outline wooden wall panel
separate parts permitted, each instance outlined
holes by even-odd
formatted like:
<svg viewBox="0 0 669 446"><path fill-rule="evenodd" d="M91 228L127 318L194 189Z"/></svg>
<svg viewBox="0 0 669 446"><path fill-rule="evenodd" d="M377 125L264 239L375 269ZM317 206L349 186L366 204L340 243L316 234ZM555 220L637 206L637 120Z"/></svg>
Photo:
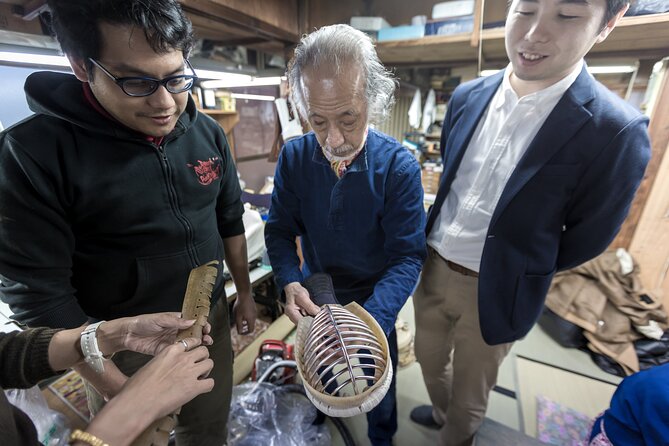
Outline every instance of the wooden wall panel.
<svg viewBox="0 0 669 446"><path fill-rule="evenodd" d="M664 155L654 187L650 194L630 247L630 252L640 265L643 284L650 289L659 289L663 290L665 308L669 309L669 156ZM665 153L669 150L669 146L666 146Z"/></svg>
<svg viewBox="0 0 669 446"><path fill-rule="evenodd" d="M665 306L669 309L669 126L669 61L665 61L664 75L658 93L654 108L651 114L651 121L649 129L653 151L652 159L647 172L647 179L642 184L637 195L636 201L646 204L637 207L638 216L630 215L629 220L638 222L634 228L629 250L641 266L641 275L644 285L652 289L658 288L663 290Z"/></svg>
<svg viewBox="0 0 669 446"><path fill-rule="evenodd" d="M652 151L651 159L646 171L645 176L638 190L629 215L612 247L629 248L637 230L638 223L642 217L650 192L656 187L655 183L660 173L660 169L669 139L669 74L666 69L658 91L658 95L654 107L650 114L651 118L648 131L651 139ZM669 66L666 62L664 66Z"/></svg>
<svg viewBox="0 0 669 446"><path fill-rule="evenodd" d="M298 34L298 15L297 8L298 0L211 0L215 3L224 5L276 27L293 33Z"/></svg>
<svg viewBox="0 0 669 446"><path fill-rule="evenodd" d="M199 16L226 25L220 39L224 40L229 29L239 29L241 36L251 35L267 40L273 40L291 44L297 42L299 37L298 20L298 0L179 0L183 8L190 17Z"/></svg>

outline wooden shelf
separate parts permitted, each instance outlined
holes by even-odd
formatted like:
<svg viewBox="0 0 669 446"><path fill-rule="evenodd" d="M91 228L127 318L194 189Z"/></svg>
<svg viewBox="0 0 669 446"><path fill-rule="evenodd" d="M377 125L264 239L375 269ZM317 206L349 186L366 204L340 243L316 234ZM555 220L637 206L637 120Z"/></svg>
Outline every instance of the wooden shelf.
<svg viewBox="0 0 669 446"><path fill-rule="evenodd" d="M478 59L478 48L471 45L472 39L471 32L446 36L428 36L418 39L378 42L377 51L382 62L388 65L401 65L432 64L454 65L475 64ZM613 56L656 57L660 58L669 56L669 13L623 18L618 25L603 43L594 46L588 57L605 56ZM507 61L504 43L504 28L485 29L481 34L483 61Z"/></svg>
<svg viewBox="0 0 669 446"><path fill-rule="evenodd" d="M235 111L227 111L212 109L198 109L200 112L210 116L218 122L225 132L233 157L236 159L234 135L233 136L232 130L239 121L239 114Z"/></svg>
<svg viewBox="0 0 669 446"><path fill-rule="evenodd" d="M200 111L206 114L211 116L230 115L235 115L238 113L235 111L227 111L212 109L200 109Z"/></svg>
<svg viewBox="0 0 669 446"><path fill-rule="evenodd" d="M208 109L199 109L199 111L210 116L216 120L223 128L226 134L227 135L231 133L233 128L239 121L239 114L235 111L227 111Z"/></svg>

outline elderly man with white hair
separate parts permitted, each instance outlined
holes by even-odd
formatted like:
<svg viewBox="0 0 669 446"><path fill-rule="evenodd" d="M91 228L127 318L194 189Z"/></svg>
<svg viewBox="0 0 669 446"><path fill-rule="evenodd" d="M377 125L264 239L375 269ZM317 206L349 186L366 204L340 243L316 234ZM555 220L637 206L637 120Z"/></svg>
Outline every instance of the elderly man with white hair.
<svg viewBox="0 0 669 446"><path fill-rule="evenodd" d="M394 326L397 315L415 286L426 254L424 229L425 217L419 165L412 155L394 139L370 127L386 118L393 106L396 82L381 64L369 36L346 25L325 26L304 37L287 68L292 97L303 119L310 124L312 132L286 143L279 158L274 181L275 186L265 234L270 259L278 284L285 294L285 312L295 324L306 314L315 315L318 311L301 282L312 273L326 273L331 276L338 300L343 304L355 301L364 307L379 323L388 337L394 368L397 361L397 344ZM397 426L394 379L389 392L379 405L368 414L368 435L373 445L390 445ZM301 267L296 251L296 237L300 238L304 261Z"/></svg>

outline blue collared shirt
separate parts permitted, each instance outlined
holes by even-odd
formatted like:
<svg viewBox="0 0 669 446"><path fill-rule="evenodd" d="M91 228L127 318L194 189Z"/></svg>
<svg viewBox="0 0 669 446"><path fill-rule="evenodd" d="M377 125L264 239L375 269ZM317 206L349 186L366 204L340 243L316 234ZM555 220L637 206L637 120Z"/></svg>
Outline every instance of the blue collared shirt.
<svg viewBox="0 0 669 446"><path fill-rule="evenodd" d="M343 177L338 179L324 156L313 132L292 140L284 146L278 161L274 182L274 189L265 235L270 260L280 289L292 282L300 282L311 273L324 272L331 275L338 299L343 305L356 300L376 319L387 334L393 330L396 317L416 284L426 253L425 232L425 215L419 165L413 156L395 140L377 131L370 129L364 149L348 168ZM300 271L295 240L299 235L305 264Z"/></svg>

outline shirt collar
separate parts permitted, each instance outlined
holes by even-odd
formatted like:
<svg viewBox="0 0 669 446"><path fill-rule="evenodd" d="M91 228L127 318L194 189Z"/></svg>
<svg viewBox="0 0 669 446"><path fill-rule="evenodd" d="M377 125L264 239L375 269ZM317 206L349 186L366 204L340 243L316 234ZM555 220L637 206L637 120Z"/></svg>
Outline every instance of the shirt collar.
<svg viewBox="0 0 669 446"><path fill-rule="evenodd" d="M559 81L552 85L539 91L527 95L522 98L523 102L531 104L536 104L557 97L562 96L577 78L583 68L584 62L582 59L577 65L572 72ZM499 109L507 104L515 105L520 100L510 84L510 76L513 70L510 62L506 67L501 88L501 94L497 95L494 105L495 109Z"/></svg>
<svg viewBox="0 0 669 446"><path fill-rule="evenodd" d="M348 166L347 171L357 172L358 171L364 171L368 170L367 153L369 142L369 138L372 133L370 129L366 140L362 150L358 155L352 162L350 166ZM330 163L323 153L320 145L316 141L316 149L315 149L312 157L312 161L321 164L325 165L329 167Z"/></svg>
<svg viewBox="0 0 669 446"><path fill-rule="evenodd" d="M352 161L351 165L347 167L347 172L353 172L364 171L368 170L367 155L367 148L368 146L366 141L360 154Z"/></svg>

